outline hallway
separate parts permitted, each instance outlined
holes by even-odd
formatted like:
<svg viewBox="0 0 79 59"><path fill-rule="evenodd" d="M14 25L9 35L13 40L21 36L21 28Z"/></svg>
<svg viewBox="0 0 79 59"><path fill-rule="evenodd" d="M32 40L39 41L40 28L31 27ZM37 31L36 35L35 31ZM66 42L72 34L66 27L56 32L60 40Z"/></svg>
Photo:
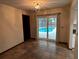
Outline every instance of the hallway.
<svg viewBox="0 0 79 59"><path fill-rule="evenodd" d="M39 40L41 41L34 40L30 40L32 41L28 41L17 46L11 49L4 53L0 54L0 59L74 59L74 55L72 50L68 50L64 45L57 44L57 46L54 42L50 42Z"/></svg>

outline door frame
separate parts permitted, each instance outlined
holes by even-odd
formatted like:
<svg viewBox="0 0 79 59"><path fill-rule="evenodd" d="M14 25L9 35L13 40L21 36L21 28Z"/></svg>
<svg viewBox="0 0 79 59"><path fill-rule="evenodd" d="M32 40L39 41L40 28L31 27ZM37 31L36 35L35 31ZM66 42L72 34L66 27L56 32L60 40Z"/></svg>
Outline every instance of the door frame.
<svg viewBox="0 0 79 59"><path fill-rule="evenodd" d="M59 20L58 22L59 18L59 14L52 14L50 15L37 15L36 18L36 23L37 27L36 25L37 29L36 27L37 31L37 37L35 38L39 39L39 33L38 29L39 25L38 24L38 19L37 21L38 17L47 17L47 20L49 16L56 15L57 18L56 23L56 42L58 42L59 36L59 26L58 28L59 24ZM48 40L48 27L47 30L47 39L45 40ZM47 28L48 26L48 19L47 21Z"/></svg>

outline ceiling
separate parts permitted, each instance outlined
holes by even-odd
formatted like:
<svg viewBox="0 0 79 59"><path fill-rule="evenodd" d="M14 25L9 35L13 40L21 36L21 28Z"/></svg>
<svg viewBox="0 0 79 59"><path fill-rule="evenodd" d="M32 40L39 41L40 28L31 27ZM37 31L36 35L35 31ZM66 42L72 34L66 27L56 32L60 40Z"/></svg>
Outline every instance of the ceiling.
<svg viewBox="0 0 79 59"><path fill-rule="evenodd" d="M35 3L39 3L40 9L46 9L51 8L62 7L70 3L72 1L70 0L0 0L0 3L4 3L10 5L20 8L24 9L25 10L34 10L35 9L34 6L35 8Z"/></svg>

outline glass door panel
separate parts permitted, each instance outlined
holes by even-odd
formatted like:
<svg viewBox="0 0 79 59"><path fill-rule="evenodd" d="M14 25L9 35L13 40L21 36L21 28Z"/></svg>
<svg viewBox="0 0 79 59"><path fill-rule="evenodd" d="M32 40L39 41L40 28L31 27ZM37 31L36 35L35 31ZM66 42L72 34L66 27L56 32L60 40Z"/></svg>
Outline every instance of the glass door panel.
<svg viewBox="0 0 79 59"><path fill-rule="evenodd" d="M38 20L38 32L39 36L38 34L39 38L46 39L47 39L47 18L45 17L39 17Z"/></svg>
<svg viewBox="0 0 79 59"><path fill-rule="evenodd" d="M48 20L48 40L51 40L56 41L56 26L57 18L55 17L49 17Z"/></svg>

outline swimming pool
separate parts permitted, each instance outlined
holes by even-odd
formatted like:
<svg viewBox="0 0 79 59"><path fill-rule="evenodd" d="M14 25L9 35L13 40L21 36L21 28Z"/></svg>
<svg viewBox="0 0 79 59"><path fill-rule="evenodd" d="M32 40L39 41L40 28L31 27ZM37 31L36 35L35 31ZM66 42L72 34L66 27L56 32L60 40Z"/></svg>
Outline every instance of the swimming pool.
<svg viewBox="0 0 79 59"><path fill-rule="evenodd" d="M39 32L47 32L47 28L41 27L39 28ZM48 32L52 32L55 28L56 27L49 27L48 30Z"/></svg>

